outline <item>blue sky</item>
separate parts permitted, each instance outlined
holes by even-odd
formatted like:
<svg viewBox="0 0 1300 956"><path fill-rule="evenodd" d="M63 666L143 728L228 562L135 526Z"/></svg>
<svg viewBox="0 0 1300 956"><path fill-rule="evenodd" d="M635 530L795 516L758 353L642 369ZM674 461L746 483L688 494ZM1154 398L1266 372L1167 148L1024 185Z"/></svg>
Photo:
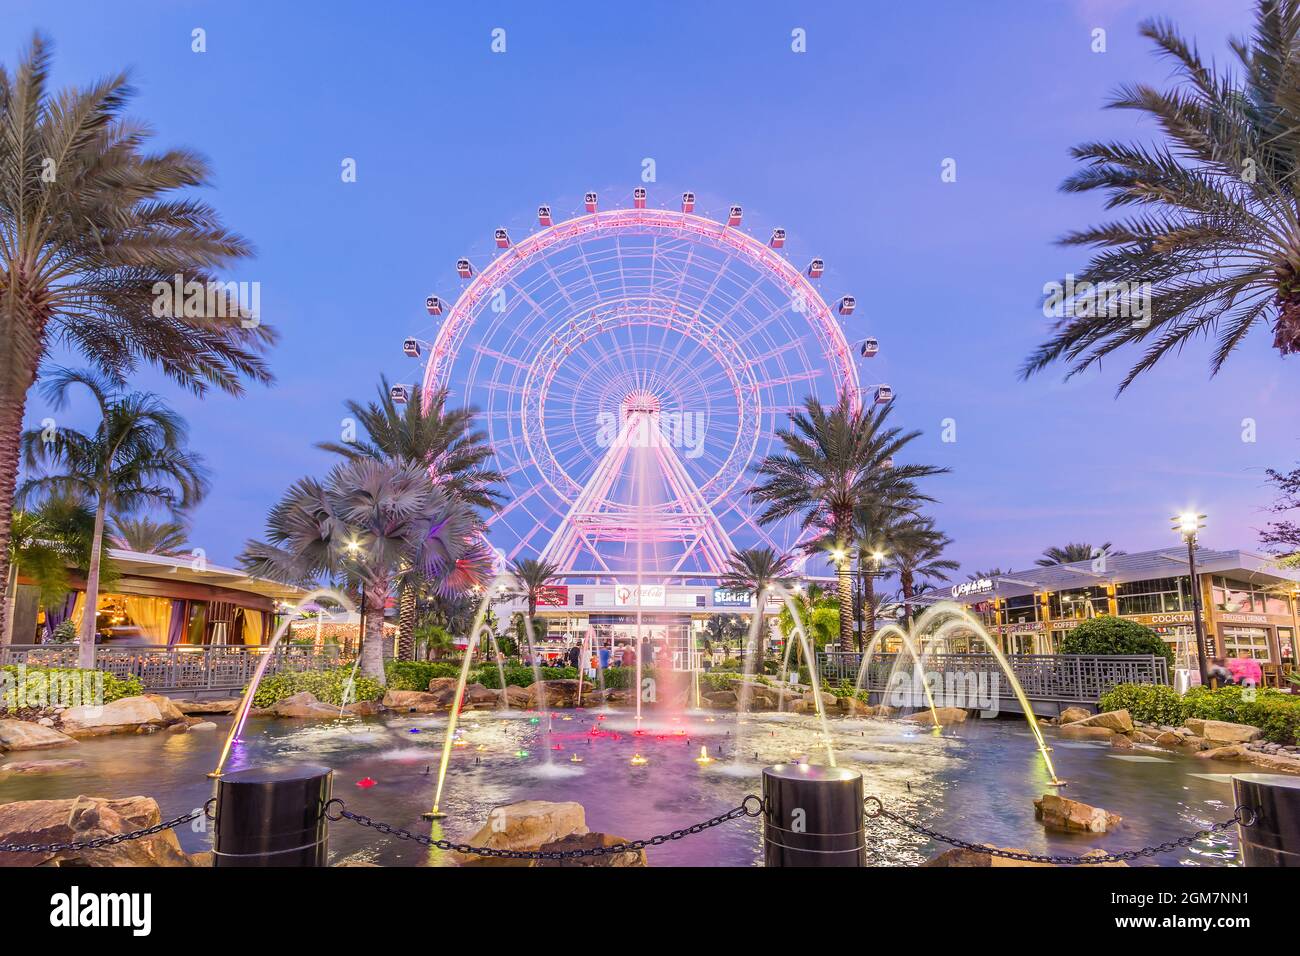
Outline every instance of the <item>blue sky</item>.
<svg viewBox="0 0 1300 956"><path fill-rule="evenodd" d="M756 235L778 224L790 230L792 259L819 255L861 306L855 336L876 335L883 345L872 374L896 388L899 418L925 432L915 456L953 469L933 484L937 515L964 567L1024 567L1045 546L1070 540L1109 541L1129 551L1174 543L1167 517L1190 504L1210 514L1207 545L1253 548L1271 496L1262 471L1300 459L1293 364L1279 359L1261 330L1217 379L1208 378L1207 349L1196 346L1115 399L1122 362L1064 384L1058 372L1020 383L1015 370L1042 335L1041 286L1084 261L1052 243L1060 233L1098 219L1098 199L1058 194L1076 141L1152 134L1138 117L1100 109L1119 82L1165 82L1171 71L1135 32L1139 19L1168 14L1220 60L1225 36L1249 29L1250 5L1234 0L1029 2L548 4L502 3L29 2L5 0L0 56L8 64L34 28L55 40L57 82L78 84L130 65L140 93L132 112L155 125L158 145L190 145L209 156L217 173L208 197L259 252L232 277L261 282L262 317L279 330L274 387L197 400L147 373L137 381L162 392L185 414L214 474L212 494L193 516L192 541L217 562L230 562L287 484L330 463L311 443L337 436L345 397L369 398L381 372L407 382L416 374L399 350L402 337L426 326L424 295L455 292L455 258L488 259L495 225L526 229L539 202L571 214L588 188L623 197L638 183L643 157L656 159L652 198L694 189L706 210L740 202ZM357 183L340 181L342 158L357 159ZM491 30L506 29L507 53L490 52ZM793 28L807 30L807 53L790 52ZM956 419L957 442L940 442L942 419ZM191 53L192 29L206 30L207 53ZM941 182L940 162L957 160L957 182ZM1107 30L1107 52L1090 52L1095 27ZM1256 420L1257 441L1241 441L1243 418ZM34 396L29 421L47 413Z"/></svg>

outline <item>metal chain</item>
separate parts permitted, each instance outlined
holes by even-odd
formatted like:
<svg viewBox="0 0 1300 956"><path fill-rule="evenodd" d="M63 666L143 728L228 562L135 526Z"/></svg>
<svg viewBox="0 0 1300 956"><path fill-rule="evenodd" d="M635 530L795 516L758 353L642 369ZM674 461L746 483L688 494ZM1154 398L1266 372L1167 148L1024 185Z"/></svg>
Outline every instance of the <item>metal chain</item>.
<svg viewBox="0 0 1300 956"><path fill-rule="evenodd" d="M185 824L205 815L205 811L200 809L155 825L116 835L84 841L52 844L0 844L0 852L40 853L95 849L117 845L121 843L154 835Z"/></svg>
<svg viewBox="0 0 1300 956"><path fill-rule="evenodd" d="M863 801L867 806L866 815L873 819L883 817L928 838L957 848L1016 861L1062 865L1091 865L1132 861L1188 847L1200 840L1238 825L1245 827L1253 826L1257 820L1257 813L1253 808L1242 806L1236 808L1232 817L1174 840L1134 850L1121 851L1114 853L1095 853L1085 856L1066 856L1023 853L969 842L948 836L886 810L878 797L869 796Z"/></svg>
<svg viewBox="0 0 1300 956"><path fill-rule="evenodd" d="M347 819L363 827L371 828L381 833L429 847L477 856L508 859L545 860L559 860L598 856L639 851L650 846L658 846L696 834L741 817L757 817L764 811L762 798L752 794L745 797L741 805L722 814L691 826L648 838L613 845L558 851L521 851L472 846L443 839L435 839L384 823L374 821L369 817L349 811L341 799L332 799L325 805L325 816L332 821Z"/></svg>

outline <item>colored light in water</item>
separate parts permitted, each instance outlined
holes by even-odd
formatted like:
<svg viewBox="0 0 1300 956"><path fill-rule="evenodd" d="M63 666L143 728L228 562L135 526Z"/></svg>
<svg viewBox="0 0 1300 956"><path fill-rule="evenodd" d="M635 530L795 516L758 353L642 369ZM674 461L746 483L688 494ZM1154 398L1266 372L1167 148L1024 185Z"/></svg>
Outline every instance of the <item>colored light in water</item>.
<svg viewBox="0 0 1300 956"><path fill-rule="evenodd" d="M453 742L453 746L457 748L463 748L469 746L468 741L462 739L458 739Z"/></svg>
<svg viewBox="0 0 1300 956"><path fill-rule="evenodd" d="M540 723L540 718L536 717L529 718L529 724L536 725Z"/></svg>
<svg viewBox="0 0 1300 956"><path fill-rule="evenodd" d="M583 758L579 755L575 753L569 758L571 763L583 763Z"/></svg>
<svg viewBox="0 0 1300 956"><path fill-rule="evenodd" d="M630 762L632 766L642 766L648 763L648 759L640 754L638 753L633 755Z"/></svg>
<svg viewBox="0 0 1300 956"><path fill-rule="evenodd" d="M515 756L520 759L527 758L530 754L529 750L524 749L520 749L515 752Z"/></svg>
<svg viewBox="0 0 1300 956"><path fill-rule="evenodd" d="M408 732L408 733L413 734L417 734L421 732L422 731L418 728L411 728Z"/></svg>
<svg viewBox="0 0 1300 956"><path fill-rule="evenodd" d="M363 789L368 789L374 787L378 782L369 777L365 777L355 783L357 786Z"/></svg>
<svg viewBox="0 0 1300 956"><path fill-rule="evenodd" d="M701 745L700 754L694 759L697 764L704 766L713 763L713 758L708 755L707 746Z"/></svg>

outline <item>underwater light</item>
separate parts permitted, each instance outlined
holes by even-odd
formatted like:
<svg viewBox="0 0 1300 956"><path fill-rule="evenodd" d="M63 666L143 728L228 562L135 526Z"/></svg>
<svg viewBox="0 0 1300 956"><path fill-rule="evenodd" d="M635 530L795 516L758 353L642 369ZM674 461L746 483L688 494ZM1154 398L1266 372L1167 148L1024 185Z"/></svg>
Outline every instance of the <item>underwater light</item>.
<svg viewBox="0 0 1300 956"><path fill-rule="evenodd" d="M648 759L640 754L638 753L633 755L630 761L632 766L642 766L648 763Z"/></svg>

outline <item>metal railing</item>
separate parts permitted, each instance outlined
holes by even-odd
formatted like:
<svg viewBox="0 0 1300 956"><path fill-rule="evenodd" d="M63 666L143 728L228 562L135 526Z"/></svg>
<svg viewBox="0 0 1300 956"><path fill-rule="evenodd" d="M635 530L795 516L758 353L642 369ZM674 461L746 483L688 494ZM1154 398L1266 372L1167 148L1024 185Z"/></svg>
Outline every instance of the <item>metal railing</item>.
<svg viewBox="0 0 1300 956"><path fill-rule="evenodd" d="M1006 655L1012 671L1030 700L1095 704L1102 693L1124 683L1169 684L1168 665L1163 657L1148 655ZM1009 698L1013 695L993 654L937 654L923 655L923 669L928 674L952 675L957 679L985 673L989 681L1001 680L1001 696ZM830 651L817 655L822 682L856 681L861 661L860 653ZM882 654L871 657L861 689L874 692L887 690L899 654ZM905 654L898 668L910 676L912 668L910 657Z"/></svg>
<svg viewBox="0 0 1300 956"><path fill-rule="evenodd" d="M235 690L247 685L267 649L255 646L189 646L141 645L96 647L96 668L121 678L138 677L146 691L156 692ZM55 667L74 668L78 666L78 647L74 644L62 645L0 645L0 666L23 664L34 667ZM322 647L290 645L276 648L267 672L312 670L335 666L340 662L337 645L326 645Z"/></svg>

